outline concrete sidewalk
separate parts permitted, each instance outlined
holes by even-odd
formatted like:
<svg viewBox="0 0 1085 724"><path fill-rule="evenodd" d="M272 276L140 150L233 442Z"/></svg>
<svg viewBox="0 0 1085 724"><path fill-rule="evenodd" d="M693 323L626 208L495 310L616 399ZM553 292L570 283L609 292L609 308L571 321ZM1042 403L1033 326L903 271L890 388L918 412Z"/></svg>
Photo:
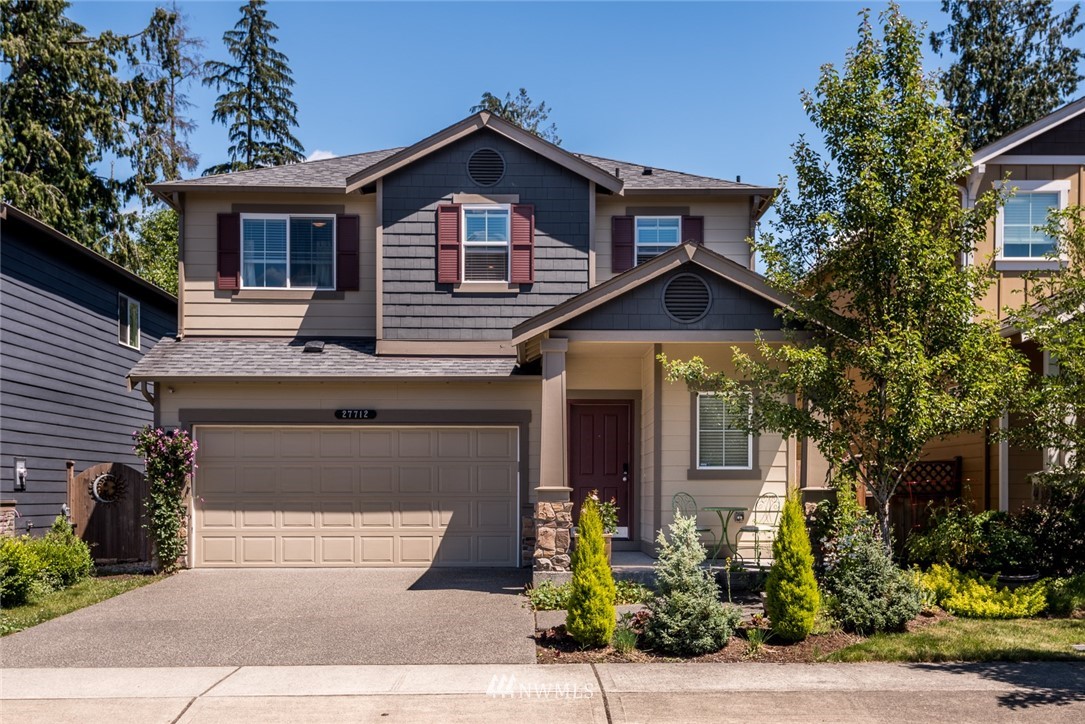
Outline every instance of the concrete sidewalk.
<svg viewBox="0 0 1085 724"><path fill-rule="evenodd" d="M1073 663L900 665L888 664L787 665L747 664L562 665L458 665L146 668L134 669L6 669L0 672L0 719L23 723L67 721L152 722L506 722L510 721L641 722L819 721L968 722L1030 721L1075 722L1085 721L1085 665Z"/></svg>

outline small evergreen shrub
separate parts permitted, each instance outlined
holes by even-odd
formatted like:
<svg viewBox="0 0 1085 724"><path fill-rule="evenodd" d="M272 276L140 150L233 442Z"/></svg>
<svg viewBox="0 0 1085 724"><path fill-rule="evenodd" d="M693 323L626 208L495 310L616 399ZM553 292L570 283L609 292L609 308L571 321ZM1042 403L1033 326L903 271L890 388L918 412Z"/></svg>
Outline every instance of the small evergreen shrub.
<svg viewBox="0 0 1085 724"><path fill-rule="evenodd" d="M1085 573L1069 578L1060 578L1049 581L1047 587L1047 600L1048 610L1051 614L1059 616L1070 616L1080 611L1085 611Z"/></svg>
<svg viewBox="0 0 1085 724"><path fill-rule="evenodd" d="M548 580L544 580L525 591L533 610L539 611L548 610L561 610L567 608L571 584L567 583L558 585ZM651 590L636 582L627 580L615 580L615 605L621 605L645 603L651 596Z"/></svg>
<svg viewBox="0 0 1085 724"><path fill-rule="evenodd" d="M579 536L572 554L572 578L569 595L565 630L582 646L602 647L610 643L615 629L616 615L614 604L615 596L615 586L612 573L605 552L602 522L596 503L588 497L582 507L578 523Z"/></svg>
<svg viewBox="0 0 1085 724"><path fill-rule="evenodd" d="M18 538L8 537L0 538L0 606L7 608L24 604L40 585L44 574L44 565L29 543L29 538L24 536Z"/></svg>
<svg viewBox="0 0 1085 724"><path fill-rule="evenodd" d="M88 545L76 535L72 526L64 516L58 516L49 531L42 539L31 539L28 543L43 564L42 578L49 587L55 589L66 588L92 574L94 569L91 553Z"/></svg>
<svg viewBox="0 0 1085 724"><path fill-rule="evenodd" d="M849 533L834 541L831 550L826 557L824 588L832 603L832 615L847 630L868 634L876 632L900 630L921 611L921 602L919 589L914 580L896 566L874 533L872 525L867 518Z"/></svg>
<svg viewBox="0 0 1085 724"><path fill-rule="evenodd" d="M954 615L971 618L994 619L1024 618L1038 615L1046 609L1048 604L1048 591L1046 582L1042 582L1014 589L1006 587L999 589L994 578L988 579L977 573L965 573L946 566L935 564L921 579L921 585L930 592L937 604Z"/></svg>
<svg viewBox="0 0 1085 724"><path fill-rule="evenodd" d="M695 519L678 515L670 526L671 541L661 531L658 538L659 556L654 566L659 594L648 602L650 616L645 626L644 640L647 646L666 654L688 656L717 651L725 645L741 620L741 613L735 606L723 606L719 599L719 589L714 577L700 566L705 557L705 550L699 541Z"/></svg>
<svg viewBox="0 0 1085 724"><path fill-rule="evenodd" d="M805 639L813 628L820 602L820 598L813 568L813 557L802 505L797 494L791 494L786 501L782 513L779 529L773 543L773 563L766 582L766 597L765 606L775 634L786 641L797 641Z"/></svg>

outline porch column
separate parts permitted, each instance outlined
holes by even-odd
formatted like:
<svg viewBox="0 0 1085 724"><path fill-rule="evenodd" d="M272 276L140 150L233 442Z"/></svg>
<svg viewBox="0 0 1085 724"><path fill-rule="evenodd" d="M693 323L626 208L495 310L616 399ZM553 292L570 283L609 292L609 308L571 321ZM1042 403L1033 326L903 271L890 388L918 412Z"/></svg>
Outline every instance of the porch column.
<svg viewBox="0 0 1085 724"><path fill-rule="evenodd" d="M1005 436L1009 428L1009 413L1005 409L999 420L999 428L1002 435L999 441L998 454L998 462L999 466L998 475L999 484L998 501L998 510L1004 512L1009 510L1009 464L1010 450L1009 441Z"/></svg>
<svg viewBox="0 0 1085 724"><path fill-rule="evenodd" d="M566 416L567 402L565 357L569 340L556 338L541 340L542 364L542 383L540 437L540 478L536 493L534 517L535 541L532 565L534 580L550 579L562 582L569 577L572 518L572 491L568 484L567 424Z"/></svg>
<svg viewBox="0 0 1085 724"><path fill-rule="evenodd" d="M548 338L541 341L542 363L542 386L540 436L540 476L539 485L536 489L538 501L561 502L570 500L572 491L568 486L568 465L566 412L567 408L565 355L568 347L568 339Z"/></svg>

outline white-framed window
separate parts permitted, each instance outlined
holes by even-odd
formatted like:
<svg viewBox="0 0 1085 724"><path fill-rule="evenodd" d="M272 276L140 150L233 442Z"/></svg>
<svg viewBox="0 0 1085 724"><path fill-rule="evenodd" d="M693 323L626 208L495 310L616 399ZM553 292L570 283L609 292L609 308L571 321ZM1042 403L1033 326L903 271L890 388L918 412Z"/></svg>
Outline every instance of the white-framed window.
<svg viewBox="0 0 1085 724"><path fill-rule="evenodd" d="M1039 228L1047 224L1050 212L1066 208L1070 187L1069 180L1055 181L1011 181L1006 184L1015 189L1015 193L999 211L996 223L996 241L999 259L1026 260L1036 260L1043 259L1055 250L1055 240Z"/></svg>
<svg viewBox="0 0 1085 724"><path fill-rule="evenodd" d="M635 221L635 248L636 264L640 264L671 249L679 244L681 237L681 216L636 216Z"/></svg>
<svg viewBox="0 0 1085 724"><path fill-rule="evenodd" d="M241 214L241 262L242 288L274 288L335 289L335 217L330 215Z"/></svg>
<svg viewBox="0 0 1085 724"><path fill-rule="evenodd" d="M745 428L751 412L749 401L743 405L730 403L724 398L712 392L699 392L696 401L696 462L698 470L751 470L753 465L753 449L754 439Z"/></svg>
<svg viewBox="0 0 1085 724"><path fill-rule="evenodd" d="M118 294L118 339L119 343L137 350L140 350L140 302L122 294Z"/></svg>
<svg viewBox="0 0 1085 724"><path fill-rule="evenodd" d="M462 279L466 282L503 282L509 280L510 266L511 211L508 205L466 205L462 207L463 229Z"/></svg>

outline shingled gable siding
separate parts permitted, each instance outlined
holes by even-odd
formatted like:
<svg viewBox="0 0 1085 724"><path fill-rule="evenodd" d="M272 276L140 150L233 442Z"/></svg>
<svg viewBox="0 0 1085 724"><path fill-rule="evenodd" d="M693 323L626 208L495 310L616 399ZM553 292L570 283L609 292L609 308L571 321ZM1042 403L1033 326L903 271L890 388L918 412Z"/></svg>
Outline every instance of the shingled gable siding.
<svg viewBox="0 0 1085 724"><path fill-rule="evenodd" d="M589 209L586 180L514 143L487 131L478 132L383 179L383 310L384 338L391 340L457 340L486 341L509 339L512 326L588 289L588 235ZM453 193L518 195L520 203L535 205L535 281L507 294L472 294L454 290L453 285L436 283L435 238L436 206L450 202ZM505 175L495 186L479 187L468 178L465 164L472 151L485 147L497 149L507 162Z"/></svg>
<svg viewBox="0 0 1085 724"><path fill-rule="evenodd" d="M559 329L574 330L776 330L781 328L780 320L774 313L775 305L695 264L687 263L677 269L649 282L562 325ZM701 277L708 283L712 298L709 313L700 321L690 324L680 324L667 315L662 304L663 290L670 279L681 273L691 273Z"/></svg>
<svg viewBox="0 0 1085 724"><path fill-rule="evenodd" d="M1085 150L1085 115L1080 115L1063 123L1056 127L1008 151L1009 155L1072 155L1081 156Z"/></svg>
<svg viewBox="0 0 1085 724"><path fill-rule="evenodd" d="M87 259L10 220L4 222L0 247L0 369L0 498L18 500L20 531L31 521L38 531L52 523L66 501L66 459L75 460L77 472L95 463L117 461L142 469L142 463L132 452L131 431L152 422L153 409L138 392L126 390L125 373L162 337L175 331L176 309L125 278L102 269ZM118 293L126 294L141 303L141 351L118 344ZM29 475L26 492L13 493L13 457L26 457Z"/></svg>

